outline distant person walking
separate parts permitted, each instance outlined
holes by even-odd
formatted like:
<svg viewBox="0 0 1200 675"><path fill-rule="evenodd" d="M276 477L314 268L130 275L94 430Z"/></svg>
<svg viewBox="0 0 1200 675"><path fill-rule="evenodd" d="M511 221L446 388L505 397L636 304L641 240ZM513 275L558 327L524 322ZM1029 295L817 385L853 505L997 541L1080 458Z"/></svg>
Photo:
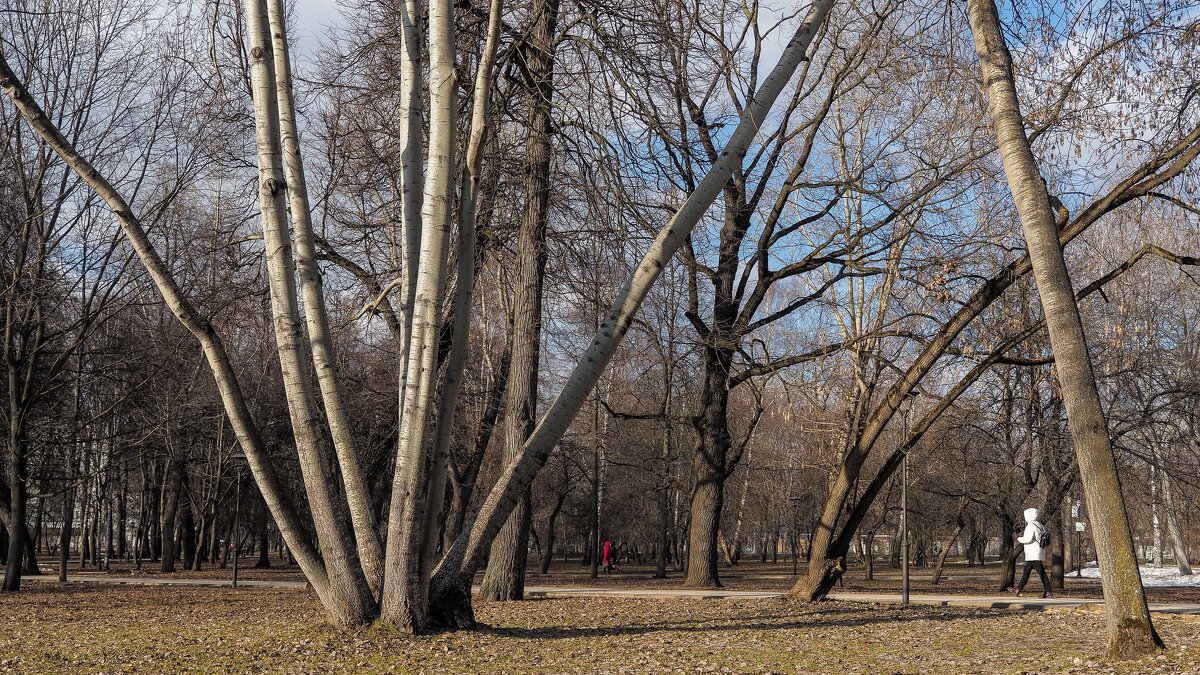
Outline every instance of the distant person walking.
<svg viewBox="0 0 1200 675"><path fill-rule="evenodd" d="M1025 560L1021 579L1018 585L1007 590L1018 597L1029 580L1031 570L1036 569L1044 589L1041 598L1053 598L1048 578L1043 565L1044 549L1049 543L1049 532L1038 520L1039 513L1037 508L1029 508L1024 511L1024 516L1026 523L1023 533L1017 538L1018 543L1023 544Z"/></svg>
<svg viewBox="0 0 1200 675"><path fill-rule="evenodd" d="M602 562L605 574L610 574L612 569L611 546L611 541L605 541L603 545L603 551Z"/></svg>

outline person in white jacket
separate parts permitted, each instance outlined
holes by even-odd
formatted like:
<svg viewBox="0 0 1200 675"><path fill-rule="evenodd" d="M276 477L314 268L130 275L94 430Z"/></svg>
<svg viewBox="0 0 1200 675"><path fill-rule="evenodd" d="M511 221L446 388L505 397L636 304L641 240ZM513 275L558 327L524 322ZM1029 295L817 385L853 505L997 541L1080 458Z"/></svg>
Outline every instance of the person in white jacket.
<svg viewBox="0 0 1200 675"><path fill-rule="evenodd" d="M1044 589L1040 597L1045 598L1052 597L1049 581L1043 565L1044 553L1041 542L1046 528L1037 520L1039 513L1037 508L1028 508L1023 512L1026 523L1023 533L1017 538L1018 543L1023 544L1025 559L1021 580L1017 586L1007 589L1012 593L1019 596L1029 579L1031 570L1036 569Z"/></svg>

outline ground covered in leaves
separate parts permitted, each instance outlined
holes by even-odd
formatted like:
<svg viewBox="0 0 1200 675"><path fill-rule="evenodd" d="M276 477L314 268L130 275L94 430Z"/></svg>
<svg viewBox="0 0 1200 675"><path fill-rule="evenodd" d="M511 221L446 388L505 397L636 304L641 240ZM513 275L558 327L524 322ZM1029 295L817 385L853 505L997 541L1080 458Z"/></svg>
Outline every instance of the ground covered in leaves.
<svg viewBox="0 0 1200 675"><path fill-rule="evenodd" d="M600 598L555 598L516 603L487 603L477 606L479 630L415 637L401 636L377 627L343 633L327 627L315 598L306 590L161 587L38 583L17 594L0 594L0 611L7 620L0 634L0 671L25 673L144 672L573 672L917 673L1072 672L1200 673L1200 623L1195 618L1157 615L1155 623L1170 647L1159 655L1132 662L1109 662L1100 656L1103 650L1103 614L1087 610L1043 612L834 603L808 607L778 601Z"/></svg>

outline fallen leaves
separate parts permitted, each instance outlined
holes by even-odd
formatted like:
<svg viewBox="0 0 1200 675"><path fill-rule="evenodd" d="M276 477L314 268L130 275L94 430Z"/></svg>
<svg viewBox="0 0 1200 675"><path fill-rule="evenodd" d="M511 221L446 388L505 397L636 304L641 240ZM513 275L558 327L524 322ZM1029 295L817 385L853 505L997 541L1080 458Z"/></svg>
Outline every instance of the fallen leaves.
<svg viewBox="0 0 1200 675"><path fill-rule="evenodd" d="M1103 659L1103 615L1084 611L1028 612L983 609L832 603L804 607L775 600L729 601L592 597L542 599L516 603L481 603L476 607L480 629L412 638L381 629L339 632L325 626L317 600L304 590L68 585L40 584L18 594L0 596L0 609L9 620L0 643L0 672L377 672L802 673L1183 672L1200 670L1200 623L1177 617L1157 617L1157 627L1172 649L1141 661L1109 663Z"/></svg>

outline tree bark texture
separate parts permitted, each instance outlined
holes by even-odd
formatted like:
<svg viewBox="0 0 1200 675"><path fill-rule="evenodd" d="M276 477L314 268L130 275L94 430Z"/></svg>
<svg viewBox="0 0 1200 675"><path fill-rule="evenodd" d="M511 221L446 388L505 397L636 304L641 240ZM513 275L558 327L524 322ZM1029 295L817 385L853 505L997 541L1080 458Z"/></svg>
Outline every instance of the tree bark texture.
<svg viewBox="0 0 1200 675"><path fill-rule="evenodd" d="M460 211L458 241L458 264L452 336L439 404L432 456L430 480L422 526L422 570L432 570L440 538L438 530L443 526L445 492L450 456L450 446L459 394L465 371L470 335L476 262L476 221L484 139L488 128L491 86L494 65L500 37L502 0L491 0L487 38L476 74L468 145L460 183Z"/></svg>
<svg viewBox="0 0 1200 675"><path fill-rule="evenodd" d="M447 251L454 200L454 159L458 84L455 63L454 4L448 0L436 0L429 4L429 102L430 110L427 170L423 195L420 257L417 272L411 330L398 452L392 488L385 559L386 571L382 596L382 616L404 632L421 632L428 624L428 570L424 565L422 538L427 491L430 437L429 430L437 372L437 349L445 284Z"/></svg>
<svg viewBox="0 0 1200 675"><path fill-rule="evenodd" d="M382 546L377 530L369 492L365 482L344 404L326 306L320 269L317 264L308 193L300 150L283 0L266 0L271 34L276 94L278 105L280 146L287 189L287 197L295 243L295 266L303 299L313 364L340 472L342 477L360 564L371 589L376 592L382 584L383 562Z"/></svg>
<svg viewBox="0 0 1200 675"><path fill-rule="evenodd" d="M555 37L560 0L536 0L532 6L533 17L527 37L528 49L524 51L525 69L531 80L526 98L529 111L526 153L522 166L524 199L517 239L512 308L513 317L509 348L512 355L506 398L504 433L504 454L506 465L515 462L534 428L536 416L541 339L543 290L547 258L546 239L549 210L553 126L552 111ZM530 499L527 493L516 505L506 523L492 543L488 566L481 585L481 597L493 600L521 600L523 595L530 517Z"/></svg>
<svg viewBox="0 0 1200 675"><path fill-rule="evenodd" d="M344 522L345 503L339 503L331 485L329 444L309 376L297 298L296 271L288 225L278 91L267 0L246 0L245 7L254 105L259 182L259 194L273 322L283 382L300 468L331 590L326 607L342 623L353 625L367 622L375 617L376 605Z"/></svg>
<svg viewBox="0 0 1200 675"><path fill-rule="evenodd" d="M1163 645L1151 623L1109 439L1078 310L1049 196L1026 137L1017 97L1010 53L1004 39L996 6L992 0L968 0L969 15L1001 158L1022 226L1047 325L1063 399L1077 455L1099 559L1108 623L1109 651L1116 656L1127 657L1150 652Z"/></svg>

